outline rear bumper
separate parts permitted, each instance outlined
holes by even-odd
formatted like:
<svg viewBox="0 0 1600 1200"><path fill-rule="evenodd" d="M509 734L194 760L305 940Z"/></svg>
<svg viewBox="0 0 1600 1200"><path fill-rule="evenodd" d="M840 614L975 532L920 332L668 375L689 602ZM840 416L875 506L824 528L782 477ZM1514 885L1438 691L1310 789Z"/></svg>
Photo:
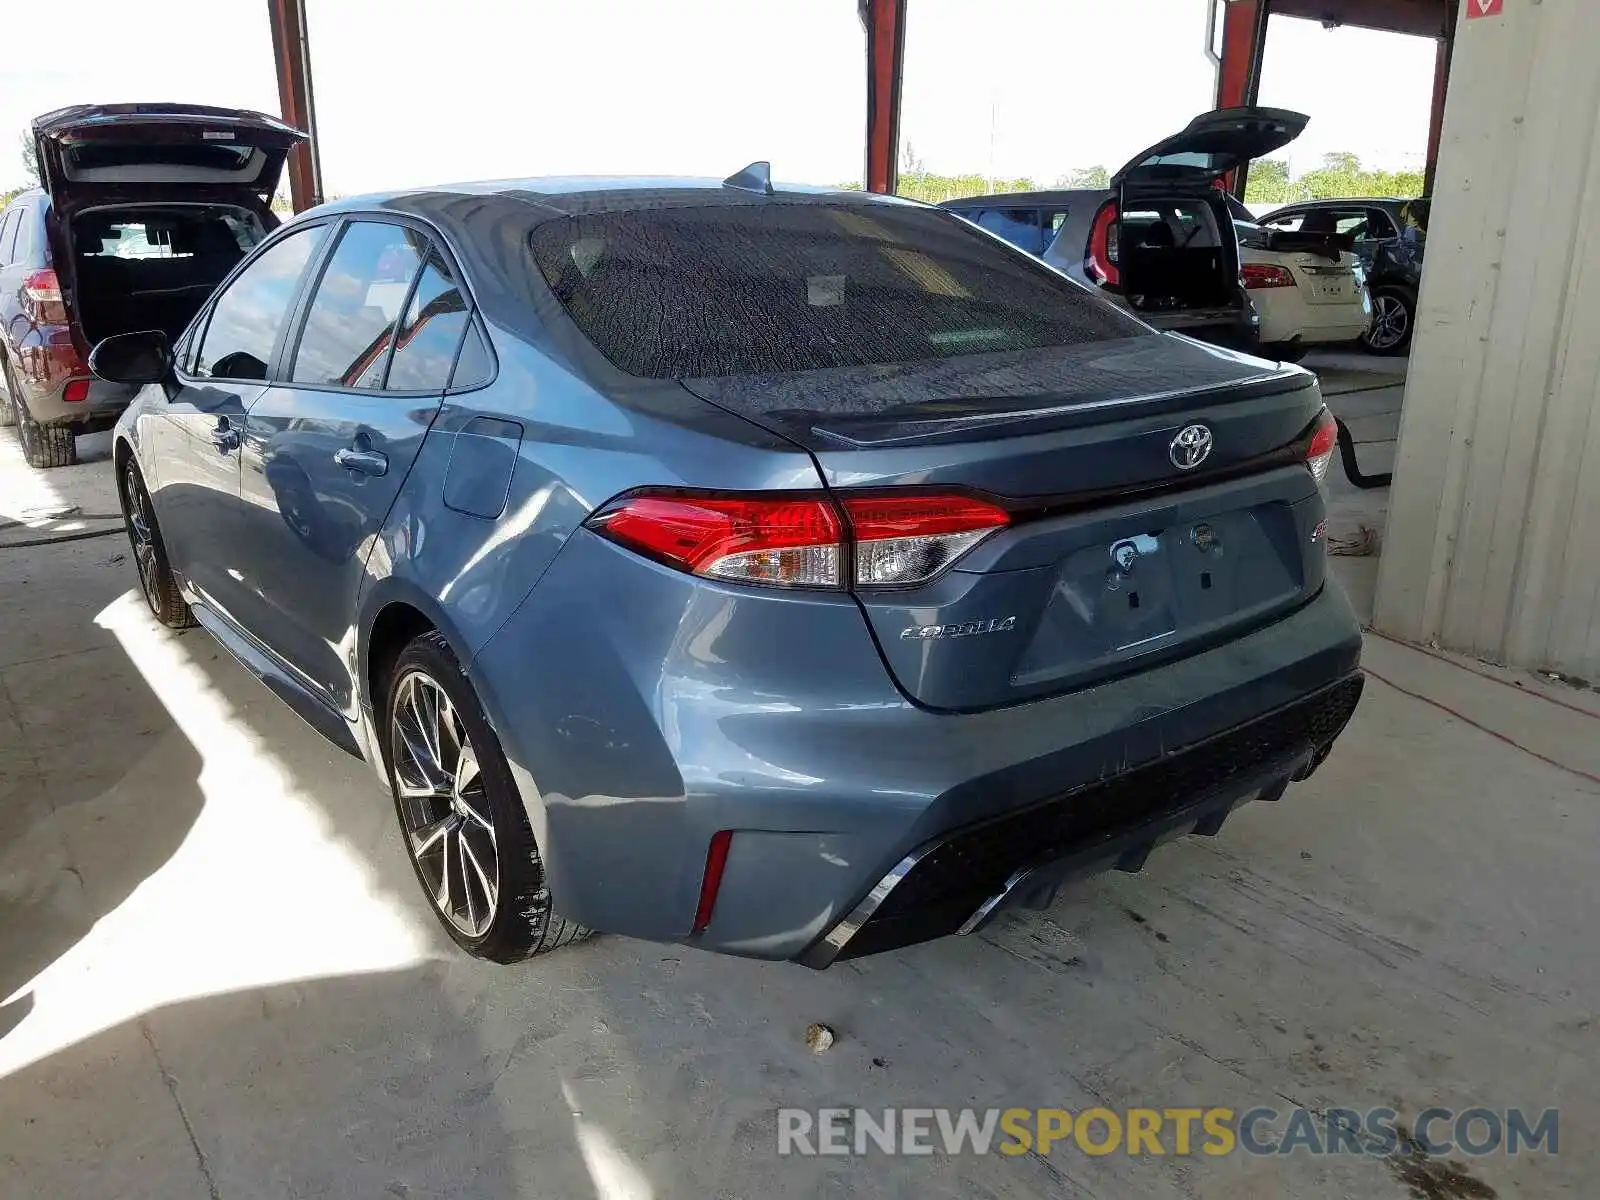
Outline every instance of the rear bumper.
<svg viewBox="0 0 1600 1200"><path fill-rule="evenodd" d="M969 715L940 714L916 707L895 690L854 600L714 586L667 570L581 531L570 540L531 597L483 647L468 667L522 789L556 905L566 916L598 929L755 957L825 962L956 930L1022 870L1008 901L1053 878L1041 855L1074 871L1131 862L1163 837L1216 823L1235 803L1285 782L1324 752L1353 707L1360 629L1340 590L1330 582L1310 603L1270 624L1201 653L1055 697ZM721 829L734 831L712 919L703 932L692 929L710 840ZM1341 686L1350 703L1340 714L1328 696ZM893 887L883 885L908 859L915 860Z"/></svg>
<svg viewBox="0 0 1600 1200"><path fill-rule="evenodd" d="M70 403L64 399L65 383L59 383L50 391L26 391L25 402L32 420L41 425L74 425L84 431L111 428L137 392L137 387L92 379L90 383L87 399Z"/></svg>
<svg viewBox="0 0 1600 1200"><path fill-rule="evenodd" d="M1306 777L1323 760L1354 711L1362 690L1363 677L1357 673L1276 711L1112 777L1000 816L936 836L901 860L846 917L801 955L800 961L820 969L841 958L859 957L949 934L976 932L1006 905L1046 903L1064 881L1110 869L1139 871L1154 846L1188 832L1215 836L1232 809L1253 798L1279 799L1291 781Z"/></svg>

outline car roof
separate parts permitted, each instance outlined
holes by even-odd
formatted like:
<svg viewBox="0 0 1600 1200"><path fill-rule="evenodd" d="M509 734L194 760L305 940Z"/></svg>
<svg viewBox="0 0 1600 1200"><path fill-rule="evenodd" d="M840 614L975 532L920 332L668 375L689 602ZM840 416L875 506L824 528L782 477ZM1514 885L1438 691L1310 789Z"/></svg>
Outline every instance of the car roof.
<svg viewBox="0 0 1600 1200"><path fill-rule="evenodd" d="M1008 205L1041 205L1080 201L1086 197L1094 197L1106 194L1107 189L1082 189L1023 191L957 198L942 202L938 207L953 208L987 206L1002 207Z"/></svg>
<svg viewBox="0 0 1600 1200"><path fill-rule="evenodd" d="M1415 198L1395 197L1360 197L1324 198L1287 203L1279 206L1279 210L1286 208L1338 207L1354 204L1389 204L1396 205L1406 203Z"/></svg>
<svg viewBox="0 0 1600 1200"><path fill-rule="evenodd" d="M548 209L552 216L662 208L773 203L831 203L866 207L888 205L926 207L916 200L856 190L776 183L771 194L728 186L720 179L685 177L572 176L476 181L347 197L331 201L312 211L323 213L390 208L412 210L418 200L453 197L504 197L523 201L531 206Z"/></svg>

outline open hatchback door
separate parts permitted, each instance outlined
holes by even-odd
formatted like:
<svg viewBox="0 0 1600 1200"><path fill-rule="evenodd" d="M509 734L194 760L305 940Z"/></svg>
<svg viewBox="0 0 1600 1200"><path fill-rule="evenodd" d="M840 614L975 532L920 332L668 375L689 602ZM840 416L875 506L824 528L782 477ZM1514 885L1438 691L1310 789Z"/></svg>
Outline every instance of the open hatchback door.
<svg viewBox="0 0 1600 1200"><path fill-rule="evenodd" d="M1298 138L1310 118L1289 110L1260 107L1237 107L1204 112L1183 129L1143 151L1122 167L1111 180L1112 186L1124 192L1154 187L1166 192L1175 186L1207 186L1246 162L1270 154Z"/></svg>
<svg viewBox="0 0 1600 1200"><path fill-rule="evenodd" d="M247 110L164 103L71 106L37 117L32 125L43 185L57 211L64 214L83 207L129 200L228 202L264 211L279 183L287 154L306 135L273 117Z"/></svg>

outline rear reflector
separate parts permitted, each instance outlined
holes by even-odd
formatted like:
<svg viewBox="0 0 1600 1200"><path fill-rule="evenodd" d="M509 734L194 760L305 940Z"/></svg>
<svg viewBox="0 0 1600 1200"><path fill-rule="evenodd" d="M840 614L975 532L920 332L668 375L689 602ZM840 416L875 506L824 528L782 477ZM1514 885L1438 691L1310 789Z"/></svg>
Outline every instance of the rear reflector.
<svg viewBox="0 0 1600 1200"><path fill-rule="evenodd" d="M1278 265L1247 263L1240 269L1246 289L1255 290L1296 286L1295 278L1287 268Z"/></svg>
<svg viewBox="0 0 1600 1200"><path fill-rule="evenodd" d="M1308 446L1306 457L1307 465L1319 485L1324 479L1329 468L1337 442L1337 426L1335 420L1329 411L1325 407L1318 417L1318 423Z"/></svg>
<svg viewBox="0 0 1600 1200"><path fill-rule="evenodd" d="M1007 511L989 502L958 494L884 494L844 496L841 509L826 495L728 497L650 492L621 497L592 516L587 524L612 540L682 570L715 580L792 587L841 588L853 580L845 563L854 559L853 584L859 587L902 587L928 582L1010 519Z"/></svg>
<svg viewBox="0 0 1600 1200"><path fill-rule="evenodd" d="M710 840L701 890L692 932L699 934L709 926L714 910L731 843L732 831L724 830L714 834Z"/></svg>
<svg viewBox="0 0 1600 1200"><path fill-rule="evenodd" d="M90 387L90 381L86 379L74 379L67 382L63 390L63 400L68 403L77 403L82 402L88 398Z"/></svg>

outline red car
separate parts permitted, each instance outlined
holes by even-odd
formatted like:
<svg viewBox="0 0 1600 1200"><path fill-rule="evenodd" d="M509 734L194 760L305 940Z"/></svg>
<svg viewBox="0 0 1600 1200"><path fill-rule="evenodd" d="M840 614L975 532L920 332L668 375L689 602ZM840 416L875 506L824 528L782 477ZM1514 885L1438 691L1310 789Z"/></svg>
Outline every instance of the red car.
<svg viewBox="0 0 1600 1200"><path fill-rule="evenodd" d="M77 435L111 427L137 389L92 378L86 364L90 347L111 334L160 328L175 342L219 282L279 223L269 207L288 152L304 135L262 113L200 105L73 106L38 117L32 125L43 187L20 193L0 215L0 375L7 395L0 405L0 425L18 423L26 460L36 468L74 464Z"/></svg>

